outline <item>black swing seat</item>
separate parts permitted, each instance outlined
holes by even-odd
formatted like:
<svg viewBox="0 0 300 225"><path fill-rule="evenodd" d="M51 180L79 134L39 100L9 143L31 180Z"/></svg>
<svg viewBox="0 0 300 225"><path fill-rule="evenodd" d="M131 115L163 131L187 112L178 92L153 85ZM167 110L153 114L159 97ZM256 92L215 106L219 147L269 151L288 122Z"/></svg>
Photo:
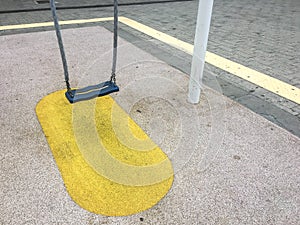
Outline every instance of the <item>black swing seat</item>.
<svg viewBox="0 0 300 225"><path fill-rule="evenodd" d="M68 91L65 93L66 97L70 103L75 103L81 101L89 100L94 98L104 96L114 92L118 92L119 91L119 87L113 82L111 81L107 81L99 84L86 87L78 89L76 89Z"/></svg>

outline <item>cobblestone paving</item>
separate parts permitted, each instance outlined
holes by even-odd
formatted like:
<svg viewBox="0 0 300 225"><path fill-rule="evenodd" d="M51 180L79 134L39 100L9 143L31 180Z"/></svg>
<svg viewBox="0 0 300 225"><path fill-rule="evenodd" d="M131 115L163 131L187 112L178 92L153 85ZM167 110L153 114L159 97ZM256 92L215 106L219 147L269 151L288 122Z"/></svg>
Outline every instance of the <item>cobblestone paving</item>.
<svg viewBox="0 0 300 225"><path fill-rule="evenodd" d="M29 10L27 11L34 10L50 8L49 5L49 0L11 0L7 1L5 0L1 0L0 2L1 6L0 11L4 12L7 11L20 11ZM78 1L70 0L57 0L56 3L57 8L64 7L62 8L82 7L105 6L109 5L113 5L114 1L112 0L82 0ZM148 3L153 1L145 0L118 0L118 1L120 5L127 4ZM157 2L182 1L192 1L190 0L154 0Z"/></svg>
<svg viewBox="0 0 300 225"><path fill-rule="evenodd" d="M215 0L208 46L209 51L276 78L300 88L300 50L300 25L300 2L296 0L288 0L283 2L278 0L246 0L242 1L236 0ZM210 87L209 80L212 73L217 77L224 94L257 112L274 122L300 136L300 129L300 106L295 103L280 97L226 72L207 64L206 68L205 79ZM193 43L198 1L185 1L181 2L124 6L120 6L120 15L126 16L189 43ZM166 59L172 65L188 73L190 69L190 56L156 41L152 41L153 45L148 45L148 50L158 57ZM51 21L50 12L44 11L0 14L0 25L38 22ZM61 20L112 16L112 7L81 9L59 10L59 15ZM138 38L143 41L152 39L125 26L121 26L121 35L126 36L129 41ZM76 1L82 4L94 4L97 0L89 1ZM8 34L25 31L6 31L1 34ZM148 42L140 47L147 49ZM41 28L36 30L48 30L53 28ZM111 23L103 23L109 28ZM172 54L172 60L168 60ZM65 5L68 0L64 0Z"/></svg>

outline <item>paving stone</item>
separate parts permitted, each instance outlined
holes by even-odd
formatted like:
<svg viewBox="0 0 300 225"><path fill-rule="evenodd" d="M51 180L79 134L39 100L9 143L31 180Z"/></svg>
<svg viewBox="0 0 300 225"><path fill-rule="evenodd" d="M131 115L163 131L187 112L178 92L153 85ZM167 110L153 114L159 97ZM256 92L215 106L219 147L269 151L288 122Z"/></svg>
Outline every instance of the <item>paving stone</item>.
<svg viewBox="0 0 300 225"><path fill-rule="evenodd" d="M24 11L29 10L27 11L34 10L40 10L44 9L49 8L49 0L15 0L11 1L3 1L1 7L0 12ZM115 4L113 0L82 0L78 1L70 0L58 0L56 1L55 1L57 9L58 8L65 8L90 7L95 6L99 7L104 6L111 5ZM118 1L120 5L125 4L134 4L138 3L140 4L149 3L149 1L147 0L118 0ZM168 2L171 0L159 0L159 2ZM184 1L186 0L182 0L180 1ZM185 1L189 1L191 0L187 0ZM177 0L172 0L175 1Z"/></svg>
<svg viewBox="0 0 300 225"><path fill-rule="evenodd" d="M299 118L296 117L290 113L289 113L284 110L280 110L272 104L264 101L257 97L253 95L247 95L234 100L243 105L244 105L252 110L257 113L263 116L274 123L288 130L292 133L298 135L300 132L300 125L299 127L300 122Z"/></svg>

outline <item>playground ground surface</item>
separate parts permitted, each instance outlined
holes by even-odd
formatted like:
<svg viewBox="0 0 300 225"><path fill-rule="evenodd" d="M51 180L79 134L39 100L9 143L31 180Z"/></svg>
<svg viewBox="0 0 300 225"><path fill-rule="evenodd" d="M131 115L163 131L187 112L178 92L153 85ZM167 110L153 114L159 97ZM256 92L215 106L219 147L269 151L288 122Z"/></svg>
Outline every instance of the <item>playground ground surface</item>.
<svg viewBox="0 0 300 225"><path fill-rule="evenodd" d="M201 96L200 104L194 105L187 103L187 95L188 75L174 68L123 39L120 42L117 80L121 91L111 96L161 148L171 160L174 170L174 181L170 190L164 198L148 210L124 217L112 217L95 214L79 206L70 196L61 175L36 114L35 109L39 101L51 93L64 89L61 64L54 31L39 32L1 36L1 103L1 194L1 224L167 224L296 224L299 219L299 151L300 141L298 137L206 86ZM111 44L112 33L100 26L62 30L73 85L78 86L108 78L111 64ZM65 158L73 157L66 152Z"/></svg>

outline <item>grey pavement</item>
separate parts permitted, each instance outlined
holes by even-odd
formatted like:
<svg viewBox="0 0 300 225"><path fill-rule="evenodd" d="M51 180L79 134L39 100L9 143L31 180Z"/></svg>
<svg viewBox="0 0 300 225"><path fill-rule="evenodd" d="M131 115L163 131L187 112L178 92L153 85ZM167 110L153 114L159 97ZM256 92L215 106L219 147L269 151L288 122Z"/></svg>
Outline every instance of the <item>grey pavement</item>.
<svg viewBox="0 0 300 225"><path fill-rule="evenodd" d="M32 11L50 9L49 0L12 0L8 1L2 0L0 2L1 5L0 12L5 13L17 12L26 11ZM70 0L61 0L56 2L57 10L62 9L66 9L90 7L100 7L113 6L114 2L113 0L82 0L78 1ZM140 5L143 4L147 4L155 2L165 2L188 1L193 1L191 0L119 0L119 5L132 5L136 4Z"/></svg>
<svg viewBox="0 0 300 225"><path fill-rule="evenodd" d="M56 47L56 40L54 31L21 34L0 36L1 81L0 86L0 140L0 172L0 225L25 224L30 225L69 224L98 225L102 224L121 225L151 224L156 225L186 225L219 224L241 225L258 224L295 225L299 224L300 182L299 178L300 168L299 162L300 139L289 132L206 86L199 105L191 105L186 102L189 76L124 40L120 41L118 69L118 83L122 91L112 96L162 148L170 157L176 170L174 184L168 195L154 207L144 212L124 217L110 217L93 214L81 208L69 197L35 113L35 107L39 100L49 93L64 88L63 75L59 52ZM83 28L69 29L62 30L73 85L77 85L90 79L95 80L95 76L89 77L92 72L97 72L101 80L109 77L112 33L99 26ZM189 159L183 163L176 156L177 150ZM186 145L191 140L195 141L195 145ZM173 129L182 125L182 130ZM183 147L178 150L179 142Z"/></svg>
<svg viewBox="0 0 300 225"><path fill-rule="evenodd" d="M266 1L248 1L229 0L225 1L215 0L208 46L208 50L219 55L281 80L300 88L299 64L300 66L299 44L300 25L299 14L300 7L298 0L289 0L284 3L278 0ZM206 65L204 80L205 84L211 87L238 102L300 137L300 105L276 95L228 73L210 65ZM184 1L182 2L124 6L120 6L120 15L126 16L189 43L193 43L197 8L197 1ZM121 26L120 35L130 42L137 42L136 45L162 60L188 74L190 70L190 56L152 39L147 36L125 26ZM51 13L44 11L0 14L0 23L4 25L51 21ZM112 7L95 7L87 9L81 9L59 10L59 15L62 20L112 16ZM1 32L0 35L47 30L53 28L39 28L35 29ZM100 23L110 30L112 23ZM64 28L87 26L93 25L81 25L65 26ZM79 3L86 4L87 1L77 1ZM89 1L92 5L96 1ZM23 1L28 3L32 1Z"/></svg>

